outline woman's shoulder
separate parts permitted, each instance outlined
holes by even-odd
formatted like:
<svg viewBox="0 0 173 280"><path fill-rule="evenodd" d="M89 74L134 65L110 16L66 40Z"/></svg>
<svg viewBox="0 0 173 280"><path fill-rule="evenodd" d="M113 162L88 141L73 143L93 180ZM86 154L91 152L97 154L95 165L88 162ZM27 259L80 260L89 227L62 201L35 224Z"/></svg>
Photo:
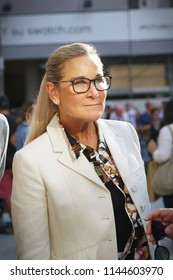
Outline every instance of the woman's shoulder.
<svg viewBox="0 0 173 280"><path fill-rule="evenodd" d="M101 124L111 128L114 130L127 131L133 130L134 132L135 128L131 123L130 123L126 121L113 120L107 119L100 119L99 122Z"/></svg>
<svg viewBox="0 0 173 280"><path fill-rule="evenodd" d="M7 120L5 116L1 114L0 115L0 138L2 142L4 140L2 139L7 139L9 134L9 125Z"/></svg>
<svg viewBox="0 0 173 280"><path fill-rule="evenodd" d="M38 155L39 154L44 153L44 151L46 151L49 145L49 141L46 140L48 140L47 137L48 139L47 133L45 133L41 135L40 136L33 140L29 143L23 146L23 148L16 152L19 153L20 153L24 155L29 154L27 155L32 155L33 157Z"/></svg>
<svg viewBox="0 0 173 280"><path fill-rule="evenodd" d="M8 123L7 119L4 115L0 113L0 127L4 126L2 127L8 127Z"/></svg>

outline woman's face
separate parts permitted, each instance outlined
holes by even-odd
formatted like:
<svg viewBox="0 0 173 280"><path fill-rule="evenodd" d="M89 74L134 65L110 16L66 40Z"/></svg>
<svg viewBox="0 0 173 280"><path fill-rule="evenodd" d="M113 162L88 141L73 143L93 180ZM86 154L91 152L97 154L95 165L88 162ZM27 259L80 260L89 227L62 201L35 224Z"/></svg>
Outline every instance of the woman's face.
<svg viewBox="0 0 173 280"><path fill-rule="evenodd" d="M74 91L71 82L61 82L56 90L55 98L54 99L49 95L53 102L58 103L60 120L62 124L66 124L84 123L92 121L95 121L101 117L105 107L106 91L98 91L95 87L93 81L90 86L87 92L79 94ZM73 58L65 62L63 72L64 75L62 80L67 81L72 80L78 78L84 78L93 79L103 76L103 72L102 65L99 59L95 56L90 54L90 55L81 56L76 58Z"/></svg>

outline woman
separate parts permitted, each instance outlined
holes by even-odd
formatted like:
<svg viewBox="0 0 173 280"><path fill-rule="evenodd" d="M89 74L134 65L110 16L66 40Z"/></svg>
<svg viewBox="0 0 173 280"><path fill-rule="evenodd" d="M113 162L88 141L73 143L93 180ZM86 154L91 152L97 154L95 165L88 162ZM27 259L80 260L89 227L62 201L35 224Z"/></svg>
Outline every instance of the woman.
<svg viewBox="0 0 173 280"><path fill-rule="evenodd" d="M163 122L163 126L160 130L158 136L157 145L155 141L151 140L148 145L148 150L152 155L153 160L159 164L165 162L170 159L172 154L173 140L173 99L171 99L165 104L164 111ZM167 196L163 196L163 198L164 204L166 208L171 208L173 205L173 195L165 195Z"/></svg>
<svg viewBox="0 0 173 280"><path fill-rule="evenodd" d="M8 142L9 134L9 126L6 117L4 115L0 114L0 181L4 173L5 167L6 155Z"/></svg>
<svg viewBox="0 0 173 280"><path fill-rule="evenodd" d="M94 47L90 45L81 43L75 43L70 45L63 46L55 50L50 56L46 65L46 72L41 84L39 95L34 109L30 132L27 138L25 147L15 154L13 166L14 181L13 182L12 207L14 231L17 247L17 252L19 259L66 259L73 260L129 259L151 259L153 245L148 243L145 232L146 223L143 219L150 211L150 205L147 193L144 165L141 157L138 138L135 129L127 122L100 119L105 107L106 94L111 82L111 77L104 75L102 63Z"/></svg>
<svg viewBox="0 0 173 280"><path fill-rule="evenodd" d="M2 178L3 177L6 163L6 157L8 144L9 134L9 126L8 122L6 118L3 114L0 114L0 182ZM5 216L4 207L4 192L5 192L4 188L0 185L0 233L4 233L9 232L9 228L4 220L4 214Z"/></svg>

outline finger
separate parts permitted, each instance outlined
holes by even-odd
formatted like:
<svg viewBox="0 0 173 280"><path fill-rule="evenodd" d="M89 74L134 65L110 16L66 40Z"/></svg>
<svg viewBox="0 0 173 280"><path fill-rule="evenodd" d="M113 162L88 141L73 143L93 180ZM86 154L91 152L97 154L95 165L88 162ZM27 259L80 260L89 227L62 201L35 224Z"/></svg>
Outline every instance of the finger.
<svg viewBox="0 0 173 280"><path fill-rule="evenodd" d="M154 219L158 221L161 221L167 217L170 212L169 211L169 210L162 208L155 210L148 214L145 218L145 220L150 220ZM173 215L173 210L172 213Z"/></svg>
<svg viewBox="0 0 173 280"><path fill-rule="evenodd" d="M151 222L149 222L146 227L146 233L147 235L151 235L152 234L151 227Z"/></svg>
<svg viewBox="0 0 173 280"><path fill-rule="evenodd" d="M169 225L171 226L166 227L165 232L165 233L167 236L168 237L172 239L173 239L173 224Z"/></svg>

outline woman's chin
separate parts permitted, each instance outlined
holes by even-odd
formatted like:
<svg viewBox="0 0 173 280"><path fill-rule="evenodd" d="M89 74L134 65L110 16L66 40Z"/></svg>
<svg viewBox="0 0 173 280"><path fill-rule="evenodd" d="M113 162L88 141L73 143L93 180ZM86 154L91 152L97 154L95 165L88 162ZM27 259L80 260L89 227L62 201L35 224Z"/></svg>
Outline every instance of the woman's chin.
<svg viewBox="0 0 173 280"><path fill-rule="evenodd" d="M99 112L95 113L91 113L88 115L88 119L93 121L97 121L98 119L102 117L103 113L104 112Z"/></svg>

